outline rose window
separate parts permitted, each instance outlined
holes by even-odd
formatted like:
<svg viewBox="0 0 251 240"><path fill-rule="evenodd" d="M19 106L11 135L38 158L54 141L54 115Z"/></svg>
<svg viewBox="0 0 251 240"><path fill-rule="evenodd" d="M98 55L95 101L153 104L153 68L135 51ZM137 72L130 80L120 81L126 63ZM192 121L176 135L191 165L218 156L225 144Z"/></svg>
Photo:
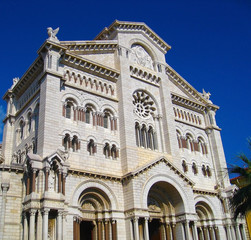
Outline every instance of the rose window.
<svg viewBox="0 0 251 240"><path fill-rule="evenodd" d="M156 109L154 105L154 101L152 99L149 95L142 91L138 91L133 94L133 97L134 111L139 117L146 118L150 117L150 116Z"/></svg>

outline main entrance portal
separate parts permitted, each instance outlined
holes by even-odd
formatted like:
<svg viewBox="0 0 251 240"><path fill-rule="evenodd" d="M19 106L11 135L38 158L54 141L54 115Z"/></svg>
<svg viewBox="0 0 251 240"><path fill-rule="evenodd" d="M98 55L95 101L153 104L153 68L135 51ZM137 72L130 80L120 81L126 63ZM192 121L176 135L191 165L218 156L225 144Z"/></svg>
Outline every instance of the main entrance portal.
<svg viewBox="0 0 251 240"><path fill-rule="evenodd" d="M82 221L80 224L80 239L83 240L92 240L96 239L94 237L94 225L92 221Z"/></svg>

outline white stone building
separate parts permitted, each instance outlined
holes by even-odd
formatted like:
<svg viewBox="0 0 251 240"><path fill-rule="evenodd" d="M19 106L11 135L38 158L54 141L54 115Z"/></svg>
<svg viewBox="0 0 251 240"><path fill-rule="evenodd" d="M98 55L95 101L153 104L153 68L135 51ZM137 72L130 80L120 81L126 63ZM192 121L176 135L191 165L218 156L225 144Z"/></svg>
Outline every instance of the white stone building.
<svg viewBox="0 0 251 240"><path fill-rule="evenodd" d="M229 181L219 128L215 120L215 112L220 108L209 101L210 93L200 93L166 63L165 55L171 47L144 23L125 22L115 21L109 28L105 28L93 41L59 41L56 36L57 30L48 29L49 37L39 49L37 58L21 78L13 79L13 84L3 97L8 104L4 127L3 146L0 165L1 194L0 239L47 240L80 240L123 240L192 239L196 240L245 239L245 223L241 221L234 222L228 208L228 199L232 190Z"/></svg>

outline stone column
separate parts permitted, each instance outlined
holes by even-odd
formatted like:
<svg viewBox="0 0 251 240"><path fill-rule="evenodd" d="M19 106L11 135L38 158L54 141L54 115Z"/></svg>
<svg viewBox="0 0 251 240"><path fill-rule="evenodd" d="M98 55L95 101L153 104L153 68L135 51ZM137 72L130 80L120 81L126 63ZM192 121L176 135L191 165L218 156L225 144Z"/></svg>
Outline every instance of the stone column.
<svg viewBox="0 0 251 240"><path fill-rule="evenodd" d="M193 238L193 240L198 240L199 238L198 237L197 226L195 220L192 226Z"/></svg>
<svg viewBox="0 0 251 240"><path fill-rule="evenodd" d="M149 240L149 235L148 222L149 218L145 217L144 220L144 231L145 239L143 240Z"/></svg>
<svg viewBox="0 0 251 240"><path fill-rule="evenodd" d="M37 229L36 236L36 240L42 240L42 218L41 211L38 211L37 222Z"/></svg>
<svg viewBox="0 0 251 240"><path fill-rule="evenodd" d="M35 185L36 181L35 183L36 177L36 171L38 170L34 169L32 171L32 192L35 192L36 188L35 190Z"/></svg>
<svg viewBox="0 0 251 240"><path fill-rule="evenodd" d="M49 169L46 169L45 172L45 190L43 191L48 191L48 179Z"/></svg>
<svg viewBox="0 0 251 240"><path fill-rule="evenodd" d="M62 173L60 170L58 173L58 193L61 193L62 191Z"/></svg>
<svg viewBox="0 0 251 240"><path fill-rule="evenodd" d="M98 240L102 240L102 223L99 219L98 224Z"/></svg>
<svg viewBox="0 0 251 240"><path fill-rule="evenodd" d="M28 222L26 212L24 212L23 215L23 240L28 240L28 223L27 220Z"/></svg>
<svg viewBox="0 0 251 240"><path fill-rule="evenodd" d="M227 232L227 236L228 240L232 240L231 232L230 227L230 225L228 225L226 226Z"/></svg>
<svg viewBox="0 0 251 240"><path fill-rule="evenodd" d="M63 213L62 211L58 211L57 220L57 240L62 240L62 235L63 237L62 230L62 217Z"/></svg>
<svg viewBox="0 0 251 240"><path fill-rule="evenodd" d="M189 225L189 221L188 220L184 222L185 230L186 239L189 240L193 239L192 238L190 232Z"/></svg>
<svg viewBox="0 0 251 240"><path fill-rule="evenodd" d="M66 174L63 174L62 177L62 194L65 195L65 184L66 178Z"/></svg>
<svg viewBox="0 0 251 240"><path fill-rule="evenodd" d="M136 216L133 220L134 226L134 231L135 237L134 235L135 240L139 240L139 234L138 223L138 219Z"/></svg>
<svg viewBox="0 0 251 240"><path fill-rule="evenodd" d="M219 228L216 226L214 226L214 230L216 238L216 240L220 240Z"/></svg>
<svg viewBox="0 0 251 240"><path fill-rule="evenodd" d="M109 240L109 221L105 220L104 224L105 226L105 240Z"/></svg>
<svg viewBox="0 0 251 240"><path fill-rule="evenodd" d="M29 195L30 193L30 177L27 173L27 177L26 190L26 195Z"/></svg>
<svg viewBox="0 0 251 240"><path fill-rule="evenodd" d="M112 240L117 240L117 222L114 220L112 220Z"/></svg>
<svg viewBox="0 0 251 240"><path fill-rule="evenodd" d="M242 240L240 230L238 222L236 225L236 234L237 240Z"/></svg>
<svg viewBox="0 0 251 240"><path fill-rule="evenodd" d="M33 209L32 208L29 212L30 214L29 229L29 240L35 240L35 215L37 210Z"/></svg>
<svg viewBox="0 0 251 240"><path fill-rule="evenodd" d="M232 226L230 226L231 233L232 235L232 239L236 239L236 236L233 224Z"/></svg>
<svg viewBox="0 0 251 240"><path fill-rule="evenodd" d="M245 240L247 239L246 234L244 228L244 227L242 224L240 228L242 239Z"/></svg>
<svg viewBox="0 0 251 240"><path fill-rule="evenodd" d="M49 209L44 209L43 212L43 230L42 237L43 235L43 240L47 240L48 236L48 221Z"/></svg>
<svg viewBox="0 0 251 240"><path fill-rule="evenodd" d="M211 240L215 240L215 236L214 231L212 226L210 226L208 227L209 235L209 239Z"/></svg>
<svg viewBox="0 0 251 240"><path fill-rule="evenodd" d="M205 240L204 235L204 233L202 227L199 227L200 232L199 235L199 240Z"/></svg>
<svg viewBox="0 0 251 240"><path fill-rule="evenodd" d="M167 240L172 240L172 238L171 227L169 223L165 223L165 227L166 237Z"/></svg>
<svg viewBox="0 0 251 240"><path fill-rule="evenodd" d="M172 240L176 240L176 224L172 223L171 226L172 232L171 230L172 234Z"/></svg>
<svg viewBox="0 0 251 240"><path fill-rule="evenodd" d="M208 232L208 230L207 226L205 226L203 227L203 231L204 239L206 240L210 240Z"/></svg>
<svg viewBox="0 0 251 240"><path fill-rule="evenodd" d="M2 199L0 219L0 239L3 239L4 235L4 230L5 220L6 204L6 200L7 192L9 188L10 183L3 183L1 184L2 192Z"/></svg>

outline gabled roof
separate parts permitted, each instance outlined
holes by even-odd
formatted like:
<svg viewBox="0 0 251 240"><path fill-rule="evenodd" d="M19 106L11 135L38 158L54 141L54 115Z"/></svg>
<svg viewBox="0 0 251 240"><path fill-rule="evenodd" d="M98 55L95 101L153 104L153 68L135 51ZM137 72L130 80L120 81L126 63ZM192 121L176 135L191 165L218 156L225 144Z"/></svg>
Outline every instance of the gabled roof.
<svg viewBox="0 0 251 240"><path fill-rule="evenodd" d="M109 36L116 31L119 32L140 32L156 45L160 50L164 53L171 49L171 46L169 45L161 38L150 28L144 23L142 22L133 22L121 21L115 20L108 28L104 28L100 33L100 34L96 36L95 40L100 40L109 39Z"/></svg>
<svg viewBox="0 0 251 240"><path fill-rule="evenodd" d="M163 157L161 157L137 169L136 169L132 172L130 172L123 176L123 180L129 179L134 177L135 176L139 175L143 173L149 169L162 162L164 162L170 169L171 170L181 178L183 179L183 181L187 182L189 185L194 186L194 182L190 179L180 170L171 162L165 158Z"/></svg>

